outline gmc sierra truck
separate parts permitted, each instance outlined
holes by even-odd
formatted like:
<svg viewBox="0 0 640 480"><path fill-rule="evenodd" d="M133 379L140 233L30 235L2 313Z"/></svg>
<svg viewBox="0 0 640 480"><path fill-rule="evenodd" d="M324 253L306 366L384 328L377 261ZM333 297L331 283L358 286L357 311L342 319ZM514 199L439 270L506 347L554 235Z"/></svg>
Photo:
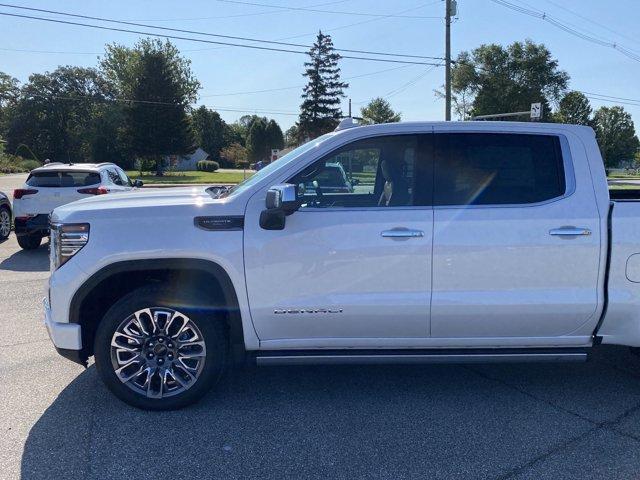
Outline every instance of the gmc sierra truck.
<svg viewBox="0 0 640 480"><path fill-rule="evenodd" d="M55 209L51 217L51 274L45 306L45 324L59 353L84 365L92 355L100 376L113 393L128 404L145 409L175 409L196 401L218 380L225 367L239 360L266 365L325 363L364 363L585 361L591 347L601 343L640 347L640 205L631 199L611 197L594 131L584 126L507 122L403 123L356 127L346 120L337 130L304 144L233 188L195 188L161 189L88 198ZM337 164L345 171L350 188L335 189L326 184Z"/></svg>

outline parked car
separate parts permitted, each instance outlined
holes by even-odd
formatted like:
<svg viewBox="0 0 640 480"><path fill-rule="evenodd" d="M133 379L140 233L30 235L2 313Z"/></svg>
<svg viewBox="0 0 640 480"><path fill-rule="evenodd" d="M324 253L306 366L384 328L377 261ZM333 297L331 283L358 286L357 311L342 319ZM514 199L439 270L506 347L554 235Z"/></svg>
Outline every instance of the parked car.
<svg viewBox="0 0 640 480"><path fill-rule="evenodd" d="M5 241L9 236L11 231L12 221L12 212L11 203L7 195L0 191L0 242Z"/></svg>
<svg viewBox="0 0 640 480"><path fill-rule="evenodd" d="M640 205L637 197L620 201L609 193L602 159L592 128L571 125L497 122L398 123L341 129L303 145L230 190L184 189L119 196L110 202L96 197L55 209L52 215L51 272L44 321L59 353L82 364L93 354L100 377L114 394L131 405L148 409L174 409L195 402L217 381L228 362L248 360L261 365L328 363L363 363L584 361L592 347L601 343L640 347ZM333 193L298 188L341 158L365 158L376 176L373 190Z"/></svg>
<svg viewBox="0 0 640 480"><path fill-rule="evenodd" d="M348 180L347 175L341 163L335 163L322 164L321 171L310 171L307 175L309 176L309 180L304 179L298 186L302 193L309 191L315 192L317 189L321 195L325 193L351 193L354 191L352 183Z"/></svg>
<svg viewBox="0 0 640 480"><path fill-rule="evenodd" d="M14 191L14 199L15 231L19 245L24 249L29 250L38 248L43 237L49 235L48 217L54 208L86 197L111 193L128 191L136 187L142 186L142 182L138 180L132 182L123 170L113 163L102 163L98 164L82 163L73 164L51 163L31 171L23 187Z"/></svg>

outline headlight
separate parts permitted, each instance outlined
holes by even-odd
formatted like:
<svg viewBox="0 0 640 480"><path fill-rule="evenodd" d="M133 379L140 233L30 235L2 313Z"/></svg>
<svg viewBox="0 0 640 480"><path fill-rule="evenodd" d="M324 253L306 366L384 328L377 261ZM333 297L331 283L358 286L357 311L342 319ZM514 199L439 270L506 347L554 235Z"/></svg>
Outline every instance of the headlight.
<svg viewBox="0 0 640 480"><path fill-rule="evenodd" d="M89 239L89 224L84 223L80 224L50 224L50 263L51 271L55 270L65 263L86 245Z"/></svg>

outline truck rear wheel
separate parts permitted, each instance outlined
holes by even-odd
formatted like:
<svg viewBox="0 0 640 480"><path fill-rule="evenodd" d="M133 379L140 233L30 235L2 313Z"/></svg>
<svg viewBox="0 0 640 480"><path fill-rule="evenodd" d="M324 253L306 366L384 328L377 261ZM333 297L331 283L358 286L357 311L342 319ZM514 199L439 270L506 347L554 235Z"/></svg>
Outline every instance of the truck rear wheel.
<svg viewBox="0 0 640 480"><path fill-rule="evenodd" d="M176 300L174 291L144 287L124 296L108 310L98 327L95 338L94 353L97 370L107 387L119 398L128 404L146 410L168 410L182 408L199 400L220 378L227 360L228 344L223 324L206 314L190 312L184 301Z"/></svg>
<svg viewBox="0 0 640 480"><path fill-rule="evenodd" d="M37 249L40 245L42 240L42 236L35 234L30 234L24 235L17 236L17 240L20 247L25 250L32 250Z"/></svg>

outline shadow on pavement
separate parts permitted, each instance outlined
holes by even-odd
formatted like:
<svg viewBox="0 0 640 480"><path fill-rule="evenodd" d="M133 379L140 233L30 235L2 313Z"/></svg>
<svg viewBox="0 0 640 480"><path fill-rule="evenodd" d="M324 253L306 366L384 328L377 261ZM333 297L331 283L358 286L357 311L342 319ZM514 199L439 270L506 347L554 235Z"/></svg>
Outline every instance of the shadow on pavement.
<svg viewBox="0 0 640 480"><path fill-rule="evenodd" d="M43 240L43 244L38 249L29 251L20 249L0 262L0 270L4 270L24 272L43 272L49 270L49 258L48 254L49 250L49 243Z"/></svg>
<svg viewBox="0 0 640 480"><path fill-rule="evenodd" d="M601 426L572 411L588 395L586 403L596 410L605 405L612 420L640 402L639 380L609 364L615 357L585 364L488 366L467 368L462 366L292 367L235 370L226 375L218 387L195 406L176 412L145 412L128 407L116 399L99 383L94 366L81 373L42 415L29 434L22 459L22 479L65 478L134 478L138 479L239 478L495 478L568 446L578 444ZM603 444L593 474L599 466L607 467L607 446ZM640 469L640 451L627 452L639 460L632 467ZM566 478L560 472L554 478Z"/></svg>

